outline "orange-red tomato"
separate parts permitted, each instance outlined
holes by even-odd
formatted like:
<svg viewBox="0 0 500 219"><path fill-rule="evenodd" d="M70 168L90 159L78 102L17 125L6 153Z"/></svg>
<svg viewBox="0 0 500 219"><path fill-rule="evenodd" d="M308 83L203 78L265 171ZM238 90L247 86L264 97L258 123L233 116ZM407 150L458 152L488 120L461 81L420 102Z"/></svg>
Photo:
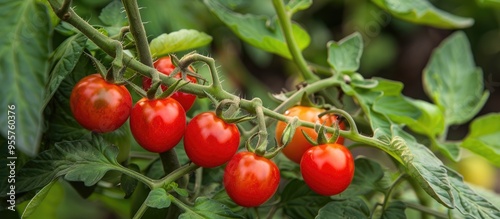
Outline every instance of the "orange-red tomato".
<svg viewBox="0 0 500 219"><path fill-rule="evenodd" d="M314 129L310 128L302 127L298 127L292 139L286 147L282 151L285 156L296 163L300 163L302 156L306 150L307 150L314 145L309 143L302 133L301 129L302 130L313 139L317 139L317 134ZM326 115L320 118L317 116L326 110L317 108L304 106L294 106L286 111L284 115L291 117L296 116L301 120L308 121L314 123L324 124L326 126L331 126L337 121L337 117L333 115ZM286 123L280 121L277 123L275 135L279 144L281 144L281 138L284 130L286 126ZM344 140L342 137L339 137L336 143L343 144ZM339 125L341 129L345 128L344 124L340 123Z"/></svg>

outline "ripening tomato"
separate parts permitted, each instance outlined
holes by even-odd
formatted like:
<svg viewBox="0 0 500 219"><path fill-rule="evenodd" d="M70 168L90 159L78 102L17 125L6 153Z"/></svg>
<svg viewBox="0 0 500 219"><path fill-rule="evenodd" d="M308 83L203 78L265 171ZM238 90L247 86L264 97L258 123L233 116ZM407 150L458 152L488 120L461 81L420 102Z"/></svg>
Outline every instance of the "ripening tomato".
<svg viewBox="0 0 500 219"><path fill-rule="evenodd" d="M192 162L202 167L209 168L219 166L229 161L236 152L239 146L240 140L240 134L236 125L227 123L216 115L214 112L205 112L193 117L187 126L184 136L184 144L185 152Z"/></svg>
<svg viewBox="0 0 500 219"><path fill-rule="evenodd" d="M278 168L275 163L266 158L262 157L247 151L235 154L228 163L225 169L223 179L223 183L227 193L232 200L240 206L249 207L253 207L261 205L273 196L278 187L280 179L280 173Z"/></svg>
<svg viewBox="0 0 500 219"><path fill-rule="evenodd" d="M191 108L196 98L196 95L191 94L178 91L171 95L171 97L179 102L187 112ZM175 68L169 56L167 56L159 59L154 63L154 67L160 72L166 75L170 75ZM152 81L149 77L143 77L142 85L144 90L148 90L151 87ZM198 82L196 78L191 76L187 76L187 81L194 83ZM174 78L181 78L181 74L177 74ZM166 90L168 88L162 85L162 90ZM191 67L189 68L194 71Z"/></svg>
<svg viewBox="0 0 500 219"><path fill-rule="evenodd" d="M338 194L345 190L350 184L354 176L354 169L355 171L354 161L350 152L346 147L340 144L326 144L312 147L305 152L300 163L300 169L305 182L312 190L321 195L329 196Z"/></svg>
<svg viewBox="0 0 500 219"><path fill-rule="evenodd" d="M157 99L152 100L144 98L135 103L130 116L130 125L131 131L136 141L145 149L152 152L161 153L170 150L181 140L185 131L186 123L186 115L182 106L175 100L171 98Z"/></svg>
<svg viewBox="0 0 500 219"><path fill-rule="evenodd" d="M70 100L70 108L77 122L85 128L92 131L100 133L110 132L115 130L122 126L128 118L130 114L132 106L132 99L128 90L123 86L106 82L99 74L93 74L83 78L76 84L71 93Z"/></svg>
<svg viewBox="0 0 500 219"><path fill-rule="evenodd" d="M313 145L309 143L302 133L301 129L309 136L313 138L313 139L317 139L317 134L314 129L310 128L302 127L298 127L296 130L292 139L288 144L282 151L285 156L296 163L300 163L302 156L306 150L313 146ZM318 119L318 115L324 112L326 110L317 108L304 106L294 106L286 111L284 115L291 117L296 116L301 120L308 121L314 123L324 124L326 126L331 126L337 121L337 116L333 115L326 115ZM281 138L284 130L287 124L279 120L276 127L275 135L279 144L281 144ZM344 140L342 137L339 137L335 143L343 144ZM339 125L341 129L345 128L344 124L340 123Z"/></svg>

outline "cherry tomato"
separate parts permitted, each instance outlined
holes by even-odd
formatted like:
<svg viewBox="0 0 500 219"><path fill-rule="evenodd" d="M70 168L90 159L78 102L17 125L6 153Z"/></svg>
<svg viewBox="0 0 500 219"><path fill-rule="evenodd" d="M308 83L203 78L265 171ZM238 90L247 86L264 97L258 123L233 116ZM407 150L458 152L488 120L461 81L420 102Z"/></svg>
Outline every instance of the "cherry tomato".
<svg viewBox="0 0 500 219"><path fill-rule="evenodd" d="M171 95L171 97L179 102L187 112L191 108L196 98L196 95L191 94L178 91ZM175 68L169 56L167 56L159 59L154 63L154 67L160 72L166 75L170 75L170 74ZM143 84L142 82L143 89L147 90L151 87L152 81L149 77L143 77ZM194 83L198 82L196 78L191 76L187 76L187 81ZM177 74L174 78L181 78L181 74ZM168 88L162 85L162 90L166 90ZM191 67L190 69L194 71Z"/></svg>
<svg viewBox="0 0 500 219"><path fill-rule="evenodd" d="M192 162L200 166L208 168L219 166L230 160L237 150L240 142L240 134L236 124L229 124L220 118L213 112L205 112L193 117L187 126L184 136L184 145L186 153Z"/></svg>
<svg viewBox="0 0 500 219"><path fill-rule="evenodd" d="M253 207L261 205L273 196L278 187L280 179L280 173L278 167L271 161L266 158L258 156L256 154L249 152L240 152L235 155L228 163L225 169L223 179L223 183L227 193L232 200L239 205L246 207Z"/></svg>
<svg viewBox="0 0 500 219"><path fill-rule="evenodd" d="M298 127L292 139L288 144L282 151L285 156L296 163L300 163L302 156L306 150L313 146L313 145L309 143L302 133L301 129L308 135L314 139L317 139L317 133L311 128L302 127ZM291 117L296 116L301 120L308 121L314 123L324 124L326 126L330 126L336 122L337 117L333 115L326 115L318 119L318 115L325 111L324 109L302 106L294 106L286 111L284 115ZM279 144L281 144L281 138L284 130L287 124L279 120L276 127L275 135ZM342 137L339 137L336 143L343 144L344 140ZM341 129L345 128L344 124L340 123L339 125Z"/></svg>
<svg viewBox="0 0 500 219"><path fill-rule="evenodd" d="M312 147L305 152L301 160L300 165L301 172L305 182L312 190L321 195L329 196L338 194L345 190L350 184L353 178L355 166L354 165L354 161L350 152L345 146L338 144L326 144Z"/></svg>
<svg viewBox="0 0 500 219"><path fill-rule="evenodd" d="M152 152L161 153L172 149L181 139L185 131L186 123L186 116L183 107L175 100L171 98L157 99L151 100L144 98L135 103L130 116L130 125L131 131L136 141L145 149Z"/></svg>
<svg viewBox="0 0 500 219"><path fill-rule="evenodd" d="M70 100L70 108L77 122L85 128L92 131L100 133L110 132L115 130L122 126L128 118L130 114L132 106L132 99L128 90L123 86L106 82L99 74L93 74L83 78L76 84L71 93Z"/></svg>

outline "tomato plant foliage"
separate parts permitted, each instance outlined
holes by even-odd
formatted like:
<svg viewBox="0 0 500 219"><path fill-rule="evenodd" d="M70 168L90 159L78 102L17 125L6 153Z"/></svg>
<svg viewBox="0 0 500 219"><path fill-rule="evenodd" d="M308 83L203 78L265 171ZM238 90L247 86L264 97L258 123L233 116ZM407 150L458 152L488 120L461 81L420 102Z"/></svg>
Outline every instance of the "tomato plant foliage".
<svg viewBox="0 0 500 219"><path fill-rule="evenodd" d="M424 0L376 0L353 4L354 23L361 21L367 28L341 32L344 38L335 41L321 25L305 18L334 4L320 0L225 1L221 0L187 1L168 1L159 7L148 1L111 1L105 4L88 1L50 0L46 2L6 0L0 2L1 32L0 46L1 98L0 114L2 151L0 178L1 213L13 218L59 217L55 209L69 208L73 214L88 218L100 218L110 214L125 218L400 218L428 217L500 218L499 197L494 191L481 189L466 183L455 167L464 156L481 156L494 166L500 166L500 116L499 112L481 113L493 94L495 82L484 78L488 70L477 66L484 63L474 58L476 43L469 43L469 32L450 31L429 54L427 64L420 69L424 97L404 96L405 82L369 75L363 61L382 60L384 55L366 57L379 38L370 35L366 14L390 19L377 21L380 29L394 21L394 32L427 27L452 30L474 26L474 19L446 11L451 7ZM109 109L75 116L73 112L102 106L102 92L69 100L79 81L93 74L106 84L118 87L131 96L134 107L129 118L130 100L126 111ZM263 80L257 80L255 69L271 66L285 72L293 84L278 94L268 95L264 82L277 76L266 72ZM81 123L86 120L108 125L110 116L121 117L110 129L100 130ZM497 1L476 1L483 11L498 6ZM455 135L455 127L469 125L468 134ZM82 202L90 210L70 209ZM156 7L164 9L169 13L149 13ZM302 109L308 112L290 113L289 109ZM153 28L164 24L169 31ZM96 7L101 11L97 17L92 12ZM244 67L255 61L258 67ZM364 9L380 13L362 13Z"/></svg>

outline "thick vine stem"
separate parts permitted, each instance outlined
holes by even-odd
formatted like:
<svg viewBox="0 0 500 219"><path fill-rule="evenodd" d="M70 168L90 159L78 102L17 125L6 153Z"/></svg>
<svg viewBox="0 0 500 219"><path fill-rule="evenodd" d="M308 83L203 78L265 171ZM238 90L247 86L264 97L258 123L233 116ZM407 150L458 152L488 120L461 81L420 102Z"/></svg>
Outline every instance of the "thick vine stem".
<svg viewBox="0 0 500 219"><path fill-rule="evenodd" d="M56 6L51 4L51 6L56 15L62 20L67 20L71 15L71 13L69 13L70 5L71 7L72 0L64 0L61 6L60 7L56 7Z"/></svg>
<svg viewBox="0 0 500 219"><path fill-rule="evenodd" d="M309 69L306 61L302 54L300 49L294 38L292 28L291 20L290 15L286 13L285 6L282 0L273 0L273 5L276 11L281 28L288 46L290 52L294 61L300 69L305 80L310 82L313 81L317 81L319 78Z"/></svg>
<svg viewBox="0 0 500 219"><path fill-rule="evenodd" d="M188 164L176 169L166 176L158 181L161 186L165 186L175 181L185 175L199 168L199 166L193 163L189 163L191 164ZM179 183L179 187L183 187L186 185L184 184Z"/></svg>
<svg viewBox="0 0 500 219"><path fill-rule="evenodd" d="M140 207L137 211L133 217L133 219L138 219L142 218L142 217L146 211L148 207L146 204L146 202L143 202Z"/></svg>
<svg viewBox="0 0 500 219"><path fill-rule="evenodd" d="M156 188L158 185L158 183L154 182L156 181L152 179L139 173L124 167L120 166L120 167L115 168L115 170L134 178L143 183L151 189Z"/></svg>
<svg viewBox="0 0 500 219"><path fill-rule="evenodd" d="M139 58L142 63L150 67L153 67L152 57L150 53L149 46L144 27L141 18L138 5L136 0L122 0L129 22L130 26L130 32L134 38L136 42L136 47ZM153 83L159 79L153 76Z"/></svg>
<svg viewBox="0 0 500 219"><path fill-rule="evenodd" d="M382 206L383 210L387 209L388 204L391 197L392 193L397 186L405 179L407 175L404 173L402 173L402 174L398 176L389 189L386 193L384 199L383 204Z"/></svg>

